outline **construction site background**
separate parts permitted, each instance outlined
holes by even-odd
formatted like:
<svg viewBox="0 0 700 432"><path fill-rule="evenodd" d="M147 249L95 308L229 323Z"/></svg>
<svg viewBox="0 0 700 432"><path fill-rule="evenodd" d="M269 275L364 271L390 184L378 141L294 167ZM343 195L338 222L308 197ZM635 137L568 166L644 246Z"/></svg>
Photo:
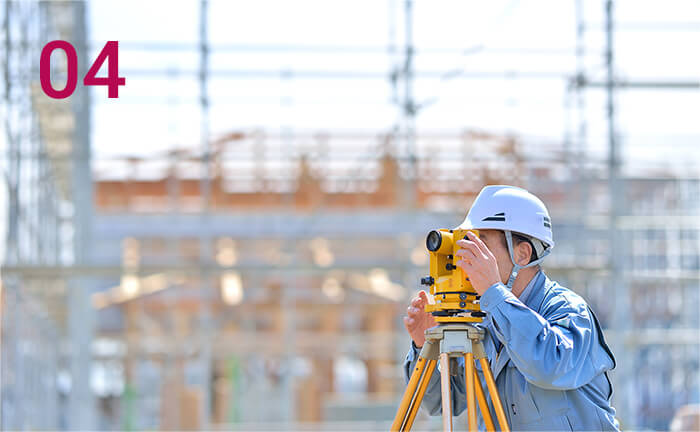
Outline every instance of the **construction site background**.
<svg viewBox="0 0 700 432"><path fill-rule="evenodd" d="M692 429L700 397L700 146L700 4L694 1L498 1L487 4L395 0L359 2L238 2L196 0L184 2L26 1L0 2L0 145L3 174L2 202L1 377L0 428L12 430L66 429L97 430L388 430L405 385L401 365L411 342L400 319L427 269L426 232L459 225L479 190L486 184L512 184L527 188L548 204L557 246L543 267L549 276L583 296L597 313L616 358L613 402L623 429ZM77 48L81 78L108 40L119 40L119 74L127 79L118 99L108 99L106 88L79 86L69 99L51 99L42 92L38 72L42 46L54 39L68 40ZM52 55L52 75L57 89L65 82L65 56ZM439 421L421 412L415 428L439 428Z"/></svg>

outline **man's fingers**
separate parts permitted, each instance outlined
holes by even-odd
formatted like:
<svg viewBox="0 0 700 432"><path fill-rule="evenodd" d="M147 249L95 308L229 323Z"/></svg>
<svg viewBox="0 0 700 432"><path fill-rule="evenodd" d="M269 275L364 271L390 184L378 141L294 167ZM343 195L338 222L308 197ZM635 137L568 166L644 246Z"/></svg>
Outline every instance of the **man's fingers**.
<svg viewBox="0 0 700 432"><path fill-rule="evenodd" d="M418 319L422 319L422 314L425 314L424 308L426 304L429 304L429 300L426 292L422 290L418 294L418 296L413 298L410 304L407 308L407 315L404 319L404 323L408 330L412 330L412 327L417 324Z"/></svg>
<svg viewBox="0 0 700 432"><path fill-rule="evenodd" d="M458 261L457 261L456 265L463 270L468 275L473 269L472 263L466 260L460 260Z"/></svg>
<svg viewBox="0 0 700 432"><path fill-rule="evenodd" d="M456 265L465 271L468 269L465 267L469 266L470 269L471 267L471 263L469 260L463 259L458 261L457 261Z"/></svg>
<svg viewBox="0 0 700 432"><path fill-rule="evenodd" d="M470 240L458 240L457 244L464 249L471 251L476 257L483 257L485 260L488 256L481 249L476 243Z"/></svg>
<svg viewBox="0 0 700 432"><path fill-rule="evenodd" d="M471 241L475 243L475 244L481 251L484 255L488 257L491 253L490 251L483 241L477 236L473 233L471 232L467 232L467 235Z"/></svg>
<svg viewBox="0 0 700 432"><path fill-rule="evenodd" d="M429 300L427 294L424 290L421 290L419 293L419 294L420 299L425 303L423 304L428 304L429 302Z"/></svg>
<svg viewBox="0 0 700 432"><path fill-rule="evenodd" d="M473 250L468 248L460 248L456 253L457 256L467 258L476 258L476 256Z"/></svg>
<svg viewBox="0 0 700 432"><path fill-rule="evenodd" d="M466 249L470 250L475 253L480 253L481 251L477 245L476 244L476 243L470 240L457 240L457 245L464 249Z"/></svg>
<svg viewBox="0 0 700 432"><path fill-rule="evenodd" d="M419 314L423 313L423 309L416 308L411 306L409 306L407 310L407 313L409 317L414 318L418 316L419 316Z"/></svg>

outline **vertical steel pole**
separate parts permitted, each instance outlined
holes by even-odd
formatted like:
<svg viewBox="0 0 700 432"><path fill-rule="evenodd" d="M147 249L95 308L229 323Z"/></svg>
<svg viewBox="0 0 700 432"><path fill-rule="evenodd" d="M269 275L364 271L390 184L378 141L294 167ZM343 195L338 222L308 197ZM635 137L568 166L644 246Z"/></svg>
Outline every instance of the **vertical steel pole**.
<svg viewBox="0 0 700 432"><path fill-rule="evenodd" d="M404 86L404 97L402 109L403 117L403 130L405 145L406 165L407 169L405 173L407 177L400 182L403 186L402 191L402 207L406 209L413 209L415 205L415 186L417 182L415 131L415 117L416 109L413 97L414 66L413 62L414 52L413 39L412 35L413 31L413 7L412 0L405 0L405 41Z"/></svg>
<svg viewBox="0 0 700 432"><path fill-rule="evenodd" d="M68 404L68 425L69 429L92 430L96 429L94 402L90 386L92 340L94 331L94 315L90 300L90 281L86 278L78 275L71 280L68 297L68 330L70 342L71 389ZM90 145L90 100L89 87L79 85L71 98L71 102L75 121L74 137L72 149L72 191L74 235L73 244L75 265L81 267L89 264L92 239L92 208L93 198L90 165L91 152ZM84 2L72 2L74 18L73 36L78 56L78 76L85 76L89 57L86 26L86 6Z"/></svg>
<svg viewBox="0 0 700 432"><path fill-rule="evenodd" d="M615 352L619 366L614 374L619 396L616 402L620 417L626 419L628 426L634 425L636 420L634 413L635 400L634 395L634 380L630 379L630 372L635 369L633 364L634 358L630 353L625 341L629 330L629 297L624 270L624 262L626 250L626 238L620 228L619 222L624 203L624 194L620 171L621 159L615 120L615 93L613 0L606 0L605 11L606 47L606 64L607 74L606 78L608 142L608 173L610 205L609 214L609 251L610 287L614 294L614 304L613 327L615 331Z"/></svg>
<svg viewBox="0 0 700 432"><path fill-rule="evenodd" d="M212 239L205 233L211 208L211 153L209 131L209 117L210 103L208 95L208 78L209 74L208 65L209 59L208 24L208 0L200 0L200 71L199 76L200 92L201 124L202 168L200 182L200 193L202 200L201 224L200 233L200 262L206 268L212 263ZM211 428L210 424L211 402L211 374L213 326L212 309L211 303L214 299L213 286L210 272L203 271L201 275L202 293L200 309L204 337L200 341L200 371L202 375L203 395L203 407L202 428Z"/></svg>
<svg viewBox="0 0 700 432"><path fill-rule="evenodd" d="M576 143L574 152L577 156L577 167L578 181L576 182L578 191L577 197L580 229L586 230L589 201L589 186L586 163L587 153L587 135L586 88L585 47L585 21L583 0L576 0L576 66L575 91L577 118L577 132ZM577 257L585 256L586 250L586 236L577 236L575 244ZM586 280L580 280L580 283L585 284ZM585 272L582 279L585 278Z"/></svg>

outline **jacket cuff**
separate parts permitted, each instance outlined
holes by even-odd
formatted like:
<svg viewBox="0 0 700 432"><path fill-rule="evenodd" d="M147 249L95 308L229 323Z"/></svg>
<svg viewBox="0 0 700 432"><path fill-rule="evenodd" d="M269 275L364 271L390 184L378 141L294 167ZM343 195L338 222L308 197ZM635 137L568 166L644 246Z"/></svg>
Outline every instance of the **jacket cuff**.
<svg viewBox="0 0 700 432"><path fill-rule="evenodd" d="M503 284L499 282L494 284L486 290L486 292L481 296L480 300L480 304L482 311L486 312L490 312L496 309L498 305L504 301L509 297L513 295Z"/></svg>
<svg viewBox="0 0 700 432"><path fill-rule="evenodd" d="M421 350L421 348L418 348L413 341L411 341L411 345L413 354L414 354L414 358L418 356L420 354Z"/></svg>

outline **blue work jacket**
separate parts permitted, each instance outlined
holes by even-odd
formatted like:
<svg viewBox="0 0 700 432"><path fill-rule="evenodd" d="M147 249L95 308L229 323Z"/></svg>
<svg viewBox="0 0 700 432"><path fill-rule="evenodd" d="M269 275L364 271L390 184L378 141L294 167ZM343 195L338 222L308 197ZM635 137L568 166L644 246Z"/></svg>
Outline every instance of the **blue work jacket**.
<svg viewBox="0 0 700 432"><path fill-rule="evenodd" d="M523 303L502 284L493 284L481 298L481 310L486 312L484 345L508 422L513 431L532 430L619 431L619 424L615 418L615 410L611 405L612 386L606 372L615 367L615 360L605 341L596 317L583 299L579 295L551 280L541 270L533 279L532 291ZM464 358L458 358L459 372L451 377L452 407L455 416L466 408L464 372ZM442 413L439 369L439 365L430 380L422 405L432 416ZM420 351L412 344L404 364L404 372L408 381ZM489 394L488 401L495 428L500 429ZM487 392L480 365L476 362L482 387ZM479 429L484 430L483 420L479 412Z"/></svg>

